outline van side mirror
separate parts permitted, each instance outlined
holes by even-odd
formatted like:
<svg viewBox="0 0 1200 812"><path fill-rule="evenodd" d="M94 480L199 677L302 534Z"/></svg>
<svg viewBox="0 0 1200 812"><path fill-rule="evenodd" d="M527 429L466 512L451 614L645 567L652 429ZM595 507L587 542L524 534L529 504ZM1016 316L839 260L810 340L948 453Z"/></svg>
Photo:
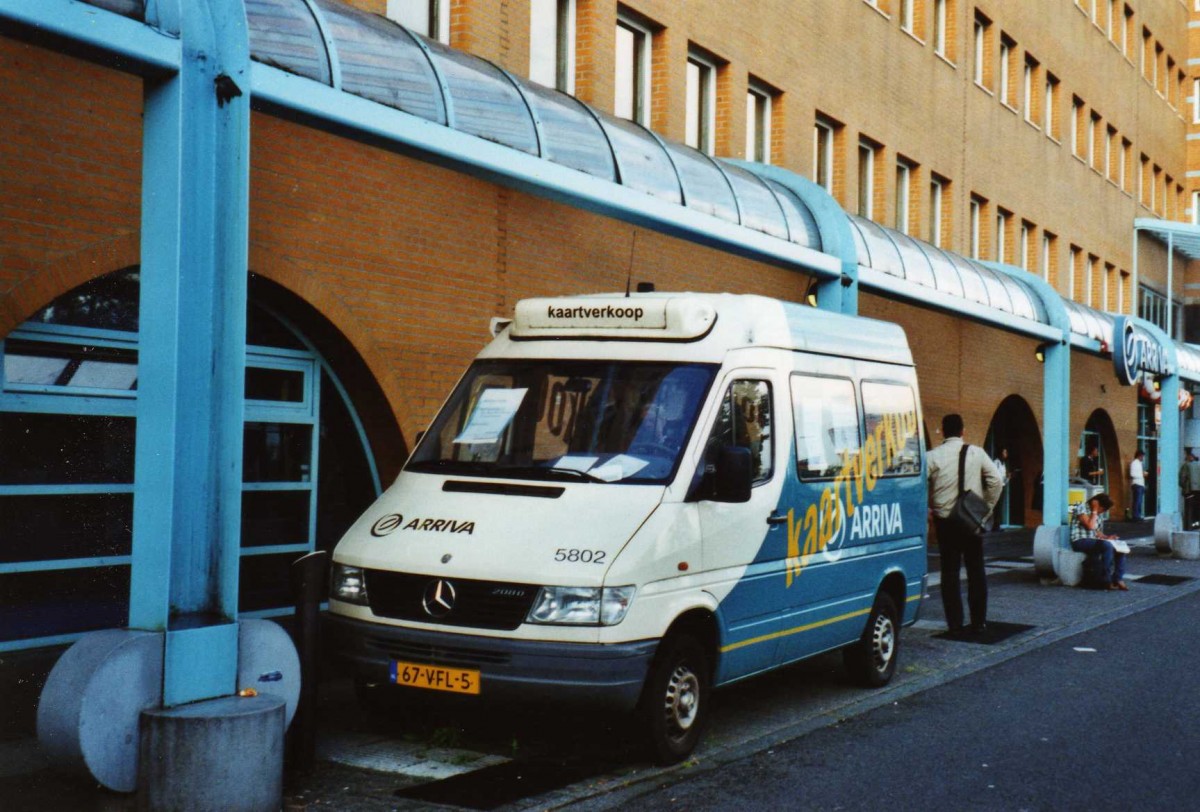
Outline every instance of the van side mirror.
<svg viewBox="0 0 1200 812"><path fill-rule="evenodd" d="M750 500L752 481L751 450L745 447L727 446L722 448L719 453L714 474L713 501L733 503L743 503Z"/></svg>

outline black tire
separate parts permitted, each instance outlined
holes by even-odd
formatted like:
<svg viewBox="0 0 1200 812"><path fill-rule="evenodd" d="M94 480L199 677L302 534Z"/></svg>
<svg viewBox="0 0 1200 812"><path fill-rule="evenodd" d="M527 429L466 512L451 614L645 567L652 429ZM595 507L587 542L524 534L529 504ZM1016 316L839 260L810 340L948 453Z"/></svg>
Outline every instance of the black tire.
<svg viewBox="0 0 1200 812"><path fill-rule="evenodd" d="M844 664L852 680L866 687L880 687L886 685L895 673L900 649L900 635L899 616L894 602L890 595L880 592L876 597L864 631L860 639L843 650Z"/></svg>
<svg viewBox="0 0 1200 812"><path fill-rule="evenodd" d="M675 633L661 643L653 661L637 711L640 725L647 740L650 755L658 764L667 765L677 763L691 754L700 739L709 714L711 682L711 665L705 649L694 636L684 633Z"/></svg>

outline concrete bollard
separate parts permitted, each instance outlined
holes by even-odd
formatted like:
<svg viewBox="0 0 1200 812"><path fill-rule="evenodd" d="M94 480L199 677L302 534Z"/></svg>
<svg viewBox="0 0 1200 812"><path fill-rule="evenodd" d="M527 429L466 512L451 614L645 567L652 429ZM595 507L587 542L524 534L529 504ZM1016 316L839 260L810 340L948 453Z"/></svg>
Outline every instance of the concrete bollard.
<svg viewBox="0 0 1200 812"><path fill-rule="evenodd" d="M276 812L281 808L286 700L276 696L261 695L254 697L227 697L141 713L140 727L139 809L151 812Z"/></svg>
<svg viewBox="0 0 1200 812"><path fill-rule="evenodd" d="M1055 550L1054 561L1055 573L1063 585L1072 587L1080 585L1083 579L1083 568L1086 558L1086 554L1068 549L1061 549Z"/></svg>
<svg viewBox="0 0 1200 812"><path fill-rule="evenodd" d="M1188 560L1200 560L1200 531L1177 531L1172 532L1170 536L1170 548L1172 555L1176 558Z"/></svg>

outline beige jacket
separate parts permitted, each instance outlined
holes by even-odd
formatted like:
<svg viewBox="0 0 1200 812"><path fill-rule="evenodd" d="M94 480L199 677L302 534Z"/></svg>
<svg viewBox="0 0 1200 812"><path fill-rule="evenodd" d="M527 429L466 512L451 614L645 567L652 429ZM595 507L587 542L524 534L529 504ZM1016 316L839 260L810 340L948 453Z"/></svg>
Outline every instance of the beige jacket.
<svg viewBox="0 0 1200 812"><path fill-rule="evenodd" d="M929 494L929 506L937 517L942 518L948 516L958 496L958 469L959 457L963 442L960 437L951 437L927 454L927 463ZM964 489L973 491L983 497L990 509L995 506L1003 490L1004 479L994 463L980 446L971 445L968 451L964 475Z"/></svg>

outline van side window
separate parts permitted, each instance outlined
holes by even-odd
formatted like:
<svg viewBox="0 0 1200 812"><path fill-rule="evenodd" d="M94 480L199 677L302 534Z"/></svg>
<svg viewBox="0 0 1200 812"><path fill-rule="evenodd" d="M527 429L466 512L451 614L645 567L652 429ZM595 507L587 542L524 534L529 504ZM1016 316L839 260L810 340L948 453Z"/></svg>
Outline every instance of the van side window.
<svg viewBox="0 0 1200 812"><path fill-rule="evenodd" d="M714 428L706 446L705 456L706 470L715 464L721 447L733 446L749 448L751 452L751 466L753 483L768 481L773 473L773 439L771 387L768 382L755 380L739 380L732 383L722 399Z"/></svg>
<svg viewBox="0 0 1200 812"><path fill-rule="evenodd" d="M796 441L797 473L800 478L806 480L836 477L860 448L860 428L853 384L849 379L818 377L795 374L791 378L791 388Z"/></svg>
<svg viewBox="0 0 1200 812"><path fill-rule="evenodd" d="M880 476L919 475L921 463L918 425L914 394L911 388L905 385L864 381L861 386L867 437L874 437L879 453Z"/></svg>

